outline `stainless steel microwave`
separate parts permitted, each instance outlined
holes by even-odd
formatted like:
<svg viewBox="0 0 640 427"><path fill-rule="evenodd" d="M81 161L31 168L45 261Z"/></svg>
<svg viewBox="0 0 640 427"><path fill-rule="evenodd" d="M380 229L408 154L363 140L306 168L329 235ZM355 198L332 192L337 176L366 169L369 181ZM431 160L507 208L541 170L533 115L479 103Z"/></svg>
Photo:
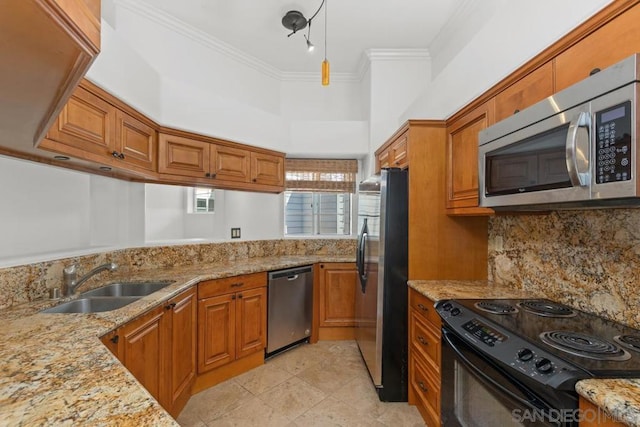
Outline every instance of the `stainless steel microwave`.
<svg viewBox="0 0 640 427"><path fill-rule="evenodd" d="M576 208L633 206L640 205L639 155L637 141L639 123L637 109L640 86L640 55L636 54L480 132L479 137L479 192L480 206L503 210L538 210Z"/></svg>

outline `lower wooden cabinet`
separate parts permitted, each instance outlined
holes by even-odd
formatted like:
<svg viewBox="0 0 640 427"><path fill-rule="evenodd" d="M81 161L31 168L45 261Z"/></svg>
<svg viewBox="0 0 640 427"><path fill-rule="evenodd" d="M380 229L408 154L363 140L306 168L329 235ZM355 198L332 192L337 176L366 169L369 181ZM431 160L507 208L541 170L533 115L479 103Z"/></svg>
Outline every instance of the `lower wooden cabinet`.
<svg viewBox="0 0 640 427"><path fill-rule="evenodd" d="M358 278L355 263L323 263L319 265L316 285L318 289L316 300L318 316L319 338L323 340L344 339L354 339L355 315L355 300Z"/></svg>
<svg viewBox="0 0 640 427"><path fill-rule="evenodd" d="M579 398L579 406L581 419L579 423L579 427L622 427L627 425L619 421L614 420L610 415L586 399L581 396Z"/></svg>
<svg viewBox="0 0 640 427"><path fill-rule="evenodd" d="M440 414L441 400L440 387L441 379L440 368L441 346L440 342L441 336L440 330L441 326L440 319L434 307L434 302L411 288L409 294L409 393L408 398L409 404L416 405L427 425L432 426L440 425Z"/></svg>
<svg viewBox="0 0 640 427"><path fill-rule="evenodd" d="M199 299L198 304L198 373L201 374L223 366L257 352L263 352L266 345L267 297L266 287L267 283L266 273L253 274L224 279L201 282L198 286Z"/></svg>

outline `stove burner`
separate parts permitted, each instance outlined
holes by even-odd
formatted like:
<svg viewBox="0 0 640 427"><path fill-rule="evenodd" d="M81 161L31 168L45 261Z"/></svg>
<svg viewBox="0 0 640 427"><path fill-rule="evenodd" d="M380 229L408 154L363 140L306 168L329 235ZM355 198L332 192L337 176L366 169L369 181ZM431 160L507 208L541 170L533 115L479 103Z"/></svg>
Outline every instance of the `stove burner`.
<svg viewBox="0 0 640 427"><path fill-rule="evenodd" d="M576 316L576 312L571 308L561 304L550 301L540 300L533 300L529 301L524 301L517 304L526 311L540 316L551 317L571 317Z"/></svg>
<svg viewBox="0 0 640 427"><path fill-rule="evenodd" d="M501 314L499 315L508 314L513 314L518 312L517 308L509 304L487 301L481 301L474 304L475 307L483 311L488 312L494 314Z"/></svg>
<svg viewBox="0 0 640 427"><path fill-rule="evenodd" d="M617 343L625 347L635 351L640 352L640 335L623 335L619 336L615 336L614 339Z"/></svg>
<svg viewBox="0 0 640 427"><path fill-rule="evenodd" d="M597 360L609 360L622 361L630 359L631 355L623 349L614 344L596 337L571 331L555 330L557 331L549 331L541 333L540 337L543 342L555 348L571 354Z"/></svg>

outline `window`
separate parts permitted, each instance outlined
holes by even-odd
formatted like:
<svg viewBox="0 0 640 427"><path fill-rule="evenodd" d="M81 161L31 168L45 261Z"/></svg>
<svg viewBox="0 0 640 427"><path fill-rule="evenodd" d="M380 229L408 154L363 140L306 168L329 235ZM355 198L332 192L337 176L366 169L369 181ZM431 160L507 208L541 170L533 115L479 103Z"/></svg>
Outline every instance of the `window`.
<svg viewBox="0 0 640 427"><path fill-rule="evenodd" d="M195 187L193 190L193 208L192 212L197 213L214 213L214 204L215 200L214 195L214 189L208 188L199 187Z"/></svg>
<svg viewBox="0 0 640 427"><path fill-rule="evenodd" d="M357 160L325 160L303 159L287 159L285 168L286 184L284 203L285 221L285 235L351 235L352 209L352 196L355 191L355 185L357 170Z"/></svg>

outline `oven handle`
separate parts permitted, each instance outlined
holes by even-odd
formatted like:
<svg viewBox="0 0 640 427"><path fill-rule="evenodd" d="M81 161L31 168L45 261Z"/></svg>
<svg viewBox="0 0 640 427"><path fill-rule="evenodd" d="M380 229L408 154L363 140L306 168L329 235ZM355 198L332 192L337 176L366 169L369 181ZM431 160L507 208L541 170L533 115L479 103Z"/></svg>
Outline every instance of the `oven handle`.
<svg viewBox="0 0 640 427"><path fill-rule="evenodd" d="M456 345L452 340L452 333L443 328L442 331L442 337L449 346L451 350L455 352L456 355L464 364L468 368L485 381L520 403L526 407L533 407L532 402L524 399L516 395L488 376L480 369L470 362L460 349ZM536 399L538 405L534 405L539 409L550 409L550 407Z"/></svg>
<svg viewBox="0 0 640 427"><path fill-rule="evenodd" d="M589 131L591 123L591 119L589 113L585 112L580 112L577 118L571 122L568 130L565 148L567 168L571 183L574 187L581 186L581 187L588 186L590 181L589 164Z"/></svg>

